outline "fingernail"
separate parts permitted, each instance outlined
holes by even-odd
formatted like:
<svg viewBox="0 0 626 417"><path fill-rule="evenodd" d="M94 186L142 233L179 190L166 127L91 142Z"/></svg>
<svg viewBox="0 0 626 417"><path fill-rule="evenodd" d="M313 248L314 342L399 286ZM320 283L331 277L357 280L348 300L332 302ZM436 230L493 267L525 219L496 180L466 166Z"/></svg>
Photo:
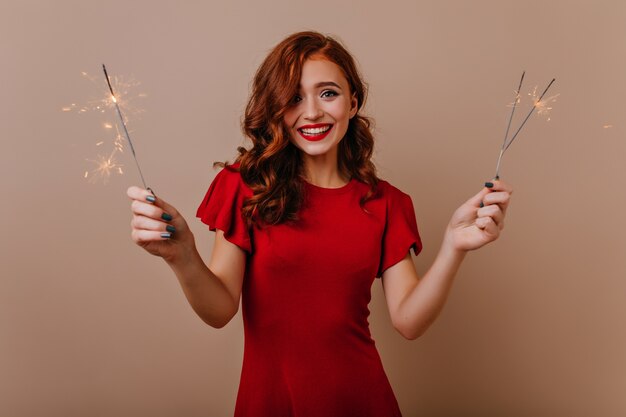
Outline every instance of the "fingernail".
<svg viewBox="0 0 626 417"><path fill-rule="evenodd" d="M172 220L172 216L170 214L164 213L163 213L161 217L164 220L168 221Z"/></svg>
<svg viewBox="0 0 626 417"><path fill-rule="evenodd" d="M161 233L160 235L163 239L167 239L171 238L171 233L169 233L163 232L165 233Z"/></svg>
<svg viewBox="0 0 626 417"><path fill-rule="evenodd" d="M484 204L481 200L480 206L481 208L484 207Z"/></svg>
<svg viewBox="0 0 626 417"><path fill-rule="evenodd" d="M485 182L485 187L490 188L491 188L495 185L491 182Z"/></svg>
<svg viewBox="0 0 626 417"><path fill-rule="evenodd" d="M148 195L145 197L148 202L154 203L156 200L156 198L155 197L151 195Z"/></svg>
<svg viewBox="0 0 626 417"><path fill-rule="evenodd" d="M173 233L176 231L175 227L170 225L167 225L166 228L167 231Z"/></svg>

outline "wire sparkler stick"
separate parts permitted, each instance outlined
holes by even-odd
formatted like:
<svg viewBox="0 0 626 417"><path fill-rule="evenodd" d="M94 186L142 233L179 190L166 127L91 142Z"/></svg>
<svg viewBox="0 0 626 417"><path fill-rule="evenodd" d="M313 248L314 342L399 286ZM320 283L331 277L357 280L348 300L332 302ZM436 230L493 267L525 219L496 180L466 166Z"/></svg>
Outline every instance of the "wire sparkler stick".
<svg viewBox="0 0 626 417"><path fill-rule="evenodd" d="M515 98L512 106L512 110L509 119L505 135L497 163L495 179L499 179L499 171L501 159L504 153L507 140L509 133L510 128L514 113L515 113L516 106L519 101L521 88L525 75L525 71L523 71L518 88L516 92Z"/></svg>
<svg viewBox="0 0 626 417"><path fill-rule="evenodd" d="M509 147L520 132L534 111L540 104L542 99L548 90L555 81L555 78L553 78L543 92L539 98L534 104L532 108L515 133L509 141L501 152L500 158L498 159L498 163L496 171L496 175L495 179L499 179L499 171L500 159L502 155Z"/></svg>
<svg viewBox="0 0 626 417"><path fill-rule="evenodd" d="M130 146L134 159L142 181L144 188L150 191L154 195L153 190L149 187L147 187L146 183L139 164L136 155L133 144L130 137L124 118L122 114L114 92L105 66L106 65L102 64L103 70L112 98L114 104L121 124L127 140Z"/></svg>

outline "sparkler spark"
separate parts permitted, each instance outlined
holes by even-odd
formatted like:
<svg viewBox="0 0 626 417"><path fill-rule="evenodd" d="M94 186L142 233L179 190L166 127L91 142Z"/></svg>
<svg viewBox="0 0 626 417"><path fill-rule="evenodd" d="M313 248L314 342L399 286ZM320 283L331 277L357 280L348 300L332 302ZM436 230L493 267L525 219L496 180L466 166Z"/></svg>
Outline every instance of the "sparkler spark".
<svg viewBox="0 0 626 417"><path fill-rule="evenodd" d="M102 180L105 185L108 181L112 173L116 172L119 174L123 173L122 169L122 165L116 161L115 156L115 152L107 156L98 155L97 160L86 159L90 162L95 164L96 168L91 171L85 172L84 178L88 178L90 175L89 181L93 183Z"/></svg>
<svg viewBox="0 0 626 417"><path fill-rule="evenodd" d="M507 103L507 107L516 107L521 101L521 97L518 93L517 91L513 91L516 93L516 97L515 97L514 101L508 104Z"/></svg>
<svg viewBox="0 0 626 417"><path fill-rule="evenodd" d="M535 86L532 92L528 93L532 100L536 109L538 115L547 117L547 121L550 121L550 111L552 108L550 105L556 101L560 94L556 94L543 99L537 97L537 90L538 86Z"/></svg>

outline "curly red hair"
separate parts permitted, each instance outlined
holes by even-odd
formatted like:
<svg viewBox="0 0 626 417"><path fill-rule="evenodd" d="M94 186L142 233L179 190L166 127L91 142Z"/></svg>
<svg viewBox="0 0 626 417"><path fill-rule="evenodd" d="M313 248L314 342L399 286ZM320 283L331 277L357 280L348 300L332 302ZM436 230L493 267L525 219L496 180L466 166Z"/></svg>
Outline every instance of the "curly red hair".
<svg viewBox="0 0 626 417"><path fill-rule="evenodd" d="M253 196L244 202L243 215L250 225L277 224L298 219L298 211L302 204L304 195L303 172L304 167L300 150L289 139L290 135L284 123L284 116L298 90L303 64L308 58L327 59L340 67L350 87L351 92L358 100L357 114L351 119L345 136L338 145L338 167L342 175L370 185L370 189L360 200L361 207L376 194L379 179L376 174L376 169L371 159L373 153L374 141L370 128L371 120L358 112L364 104L368 90L358 71L354 60L346 48L333 38L316 32L306 31L290 35L273 48L258 69L254 77L251 93L242 122L242 131L252 142L252 148L237 147L239 154L233 164L240 163L237 169L227 162L216 162L212 165L240 172L243 180L253 191Z"/></svg>

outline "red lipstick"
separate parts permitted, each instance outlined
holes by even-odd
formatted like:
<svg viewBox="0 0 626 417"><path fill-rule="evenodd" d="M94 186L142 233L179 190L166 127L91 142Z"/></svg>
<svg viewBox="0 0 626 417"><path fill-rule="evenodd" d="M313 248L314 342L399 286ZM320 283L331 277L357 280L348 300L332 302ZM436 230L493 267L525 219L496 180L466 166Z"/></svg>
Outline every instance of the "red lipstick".
<svg viewBox="0 0 626 417"><path fill-rule="evenodd" d="M304 125L297 129L299 134L305 139L309 141L318 141L323 139L329 134L332 129L333 125L326 123L316 124ZM313 133L309 132L305 133L303 130L326 128L327 126L328 128L327 130L319 133Z"/></svg>

